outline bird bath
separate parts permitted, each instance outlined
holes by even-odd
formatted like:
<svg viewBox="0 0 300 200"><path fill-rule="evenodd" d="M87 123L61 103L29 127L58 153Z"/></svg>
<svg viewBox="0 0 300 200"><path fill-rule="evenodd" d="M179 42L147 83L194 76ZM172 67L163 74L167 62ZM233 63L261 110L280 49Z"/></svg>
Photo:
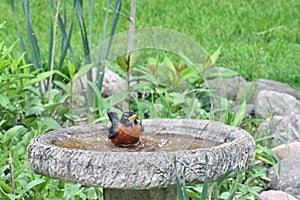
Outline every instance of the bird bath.
<svg viewBox="0 0 300 200"><path fill-rule="evenodd" d="M244 130L213 121L184 119L150 119L143 121L144 132L141 138L141 146L121 148L114 145L106 137L110 124L87 125L67 128L37 136L30 143L28 149L28 158L31 168L35 173L66 181L80 183L87 186L102 187L105 199L176 199L176 175L174 162L176 156L178 173L181 174L186 166L185 183L189 185L204 182L206 167L205 157L207 154L208 160L207 174L210 181L214 181L228 170L234 170L238 165L241 171L245 171L254 159L255 142L251 136Z"/></svg>

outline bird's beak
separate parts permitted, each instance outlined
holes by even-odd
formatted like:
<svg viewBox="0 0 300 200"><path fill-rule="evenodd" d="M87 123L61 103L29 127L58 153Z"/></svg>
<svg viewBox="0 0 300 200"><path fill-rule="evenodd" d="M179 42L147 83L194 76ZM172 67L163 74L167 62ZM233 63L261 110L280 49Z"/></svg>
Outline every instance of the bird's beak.
<svg viewBox="0 0 300 200"><path fill-rule="evenodd" d="M137 118L136 114L135 114L131 116L127 119L134 120Z"/></svg>

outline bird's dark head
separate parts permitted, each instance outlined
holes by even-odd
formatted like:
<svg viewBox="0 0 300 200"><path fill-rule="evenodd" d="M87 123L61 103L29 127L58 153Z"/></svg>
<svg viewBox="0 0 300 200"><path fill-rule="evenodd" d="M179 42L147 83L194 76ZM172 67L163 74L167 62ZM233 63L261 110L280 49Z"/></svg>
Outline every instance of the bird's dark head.
<svg viewBox="0 0 300 200"><path fill-rule="evenodd" d="M137 119L137 115L133 112L124 112L122 116L120 121L121 123L122 124L126 126L130 126L138 124Z"/></svg>

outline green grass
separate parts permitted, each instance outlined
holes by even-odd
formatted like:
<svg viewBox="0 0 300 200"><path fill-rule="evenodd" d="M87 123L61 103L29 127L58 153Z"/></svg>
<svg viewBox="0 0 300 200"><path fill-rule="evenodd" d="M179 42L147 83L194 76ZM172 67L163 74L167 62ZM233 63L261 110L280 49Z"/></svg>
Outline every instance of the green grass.
<svg viewBox="0 0 300 200"><path fill-rule="evenodd" d="M300 45L300 28L299 24L300 14L300 2L296 0L282 1L220 1L216 0L192 1L181 1L177 0L171 1L148 1L137 1L136 27L163 27L172 29L178 31L187 35L199 43L210 53L214 52L218 47L222 45L222 54L217 63L218 65L230 68L237 71L248 80L254 80L260 78L267 78L283 82L298 88L300 87L300 61L299 57ZM48 38L49 14L48 10L49 6L48 1L31 1L31 13L37 37L44 38ZM7 30L0 32L0 38L11 43L18 38L16 25L14 21L10 7L10 0L5 0L0 5L0 9L4 11L0 13L0 19L6 22ZM106 1L94 1L94 5L93 10L95 15L93 29L94 38L93 43L94 47L98 45L101 37L102 23L104 18ZM81 42L78 24L73 28L78 30L74 36L72 44L75 51L81 48ZM118 26L117 32L127 31L129 27L128 19L121 17ZM130 1L123 1L122 13L130 14ZM20 22L25 27L24 21L21 17L21 3L17 0ZM45 39L45 43L40 43L43 54L47 54L47 40ZM78 60L82 60L83 55L78 55Z"/></svg>

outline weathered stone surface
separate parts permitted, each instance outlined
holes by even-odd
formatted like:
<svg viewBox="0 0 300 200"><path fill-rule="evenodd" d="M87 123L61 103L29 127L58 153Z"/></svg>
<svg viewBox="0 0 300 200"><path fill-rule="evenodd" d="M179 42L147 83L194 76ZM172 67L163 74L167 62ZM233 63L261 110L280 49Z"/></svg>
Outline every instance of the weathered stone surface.
<svg viewBox="0 0 300 200"><path fill-rule="evenodd" d="M287 94L274 91L271 91L263 90L258 93L256 98L255 101L255 113L257 117L262 118L266 118L271 116L272 115L286 116L290 115L294 113L300 113L300 101L299 101L293 96Z"/></svg>
<svg viewBox="0 0 300 200"><path fill-rule="evenodd" d="M127 89L127 82L117 74L107 68L105 68L105 70L102 88L102 95L105 96L110 96L114 94L116 94L120 92L128 90ZM87 78L85 75L81 77L82 86L79 80L74 84L73 90L75 94L79 94L83 95L86 91L87 83ZM94 81L96 78L96 76L97 68L92 68L92 74Z"/></svg>
<svg viewBox="0 0 300 200"><path fill-rule="evenodd" d="M253 114L254 114L255 106L252 104L246 104L246 112L244 118L246 118ZM239 110L241 106L242 105L237 105L232 108L234 113L235 113L236 115Z"/></svg>
<svg viewBox="0 0 300 200"><path fill-rule="evenodd" d="M250 94L250 98L246 98L248 99L248 103L253 104L254 104L255 100L256 99L259 92L265 90L270 91L274 91L290 95L298 99L299 97L299 93L295 90L286 84L279 82L271 80L263 79L259 79L258 81L254 82L247 82L249 83L243 85L238 92L237 97L238 100L241 101L246 97L248 97ZM252 91L253 89L253 93L251 98L251 94L248 93Z"/></svg>
<svg viewBox="0 0 300 200"><path fill-rule="evenodd" d="M284 159L291 156L296 156L294 155L300 154L300 142L292 142L294 143L282 144L273 148L272 149L273 152L277 154L280 159Z"/></svg>
<svg viewBox="0 0 300 200"><path fill-rule="evenodd" d="M253 139L246 131L217 122L202 120L180 119L153 119L151 120L143 120L143 125L145 130L144 134L176 134L193 136L199 138L223 143L212 148L203 148L192 150L184 150L169 152L120 152L79 150L59 147L54 144L54 141L64 141L71 138L97 138L99 134L106 134L109 128L109 124L88 125L73 127L51 132L35 137L31 142L28 148L28 160L31 167L36 173L54 178L81 183L85 185L98 187L119 189L126 188L143 189L161 187L165 187L176 184L176 175L174 165L174 156L177 160L177 168L180 173L186 166L186 184L192 184L204 181L206 168L205 157L207 154L209 161L207 171L209 179L215 180L229 169L234 169L239 165L242 172L252 163L254 156L255 143Z"/></svg>
<svg viewBox="0 0 300 200"><path fill-rule="evenodd" d="M176 186L172 186L172 187L161 188L147 189L140 190L130 189L123 190L109 189L107 188L103 190L104 199L107 200L177 200L177 191Z"/></svg>
<svg viewBox="0 0 300 200"><path fill-rule="evenodd" d="M271 180L270 184L270 188L274 190L281 190L288 193L292 195L298 199L300 199L300 169L300 154L298 154L298 155L284 159L281 162L281 166L280 175L278 178L276 175L275 170L273 167L269 169L268 176Z"/></svg>
<svg viewBox="0 0 300 200"><path fill-rule="evenodd" d="M295 197L285 192L276 190L267 190L269 191L265 191L260 194L258 198L260 200L298 200Z"/></svg>
<svg viewBox="0 0 300 200"><path fill-rule="evenodd" d="M246 80L241 76L237 73L229 69L220 67L213 67L210 71L209 73L216 73L216 74L220 73L220 76L212 79L207 79L203 85L208 88L211 89L215 89L217 94L222 97L227 98L231 100L235 100L240 87L245 84L246 84ZM224 77L221 76L221 73L225 73L232 74L232 76Z"/></svg>
<svg viewBox="0 0 300 200"><path fill-rule="evenodd" d="M263 123L259 126L258 131L259 136L262 137L266 135L270 135L282 137L285 141L283 141L277 138L272 139L270 142L271 147L274 147L281 144L290 143L297 141L300 139L300 114L296 114L294 115L290 115L285 117L279 116L274 116L273 118L269 118Z"/></svg>

